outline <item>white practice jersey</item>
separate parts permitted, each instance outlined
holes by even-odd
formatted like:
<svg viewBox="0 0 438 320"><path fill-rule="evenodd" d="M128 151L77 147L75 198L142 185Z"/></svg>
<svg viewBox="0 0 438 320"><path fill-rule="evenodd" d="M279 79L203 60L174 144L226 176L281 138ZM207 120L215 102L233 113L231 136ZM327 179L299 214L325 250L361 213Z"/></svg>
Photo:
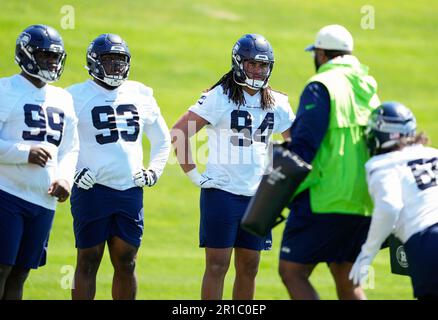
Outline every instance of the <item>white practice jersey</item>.
<svg viewBox="0 0 438 320"><path fill-rule="evenodd" d="M142 136L145 132L151 144L149 168L155 171L158 178L162 173L170 152L170 136L169 131L154 97L152 89L134 81L126 81L119 87L113 90L107 90L91 80L86 81L72 86L66 89L73 95L74 106L78 120L78 126L80 145L79 157L77 166L78 170L87 166L96 176L96 183L118 190L124 190L134 187L133 175L143 168Z"/></svg>
<svg viewBox="0 0 438 320"><path fill-rule="evenodd" d="M11 77L0 79L0 189L29 202L53 210L56 206L56 199L48 194L48 190L52 182L65 178L72 187L74 172L78 155L78 149L77 120L74 112L72 98L70 94L63 89L49 85L38 88L21 75L15 75ZM36 145L45 148L52 156L43 168L35 164L29 164L28 159L30 148Z"/></svg>
<svg viewBox="0 0 438 320"><path fill-rule="evenodd" d="M253 97L244 91L245 105L239 107L230 100L223 90L222 86L218 86L208 92L203 94L196 104L188 109L209 122L206 128L208 136L208 160L206 168L206 174L213 179L221 179L228 182L222 189L233 194L249 196L254 195L265 171L268 157L268 143L272 133L281 133L289 129L294 119L294 115L289 104L287 96L274 91L272 93L275 101L273 107L267 110L262 109L260 103L261 94L257 93Z"/></svg>
<svg viewBox="0 0 438 320"><path fill-rule="evenodd" d="M395 221L393 233L404 243L413 235L438 222L438 188L437 184L438 174L438 150L420 145L413 145L397 151L376 156L369 160L366 165L368 183L370 193L373 199L375 208L373 214L373 220L375 215L389 215L394 218L386 221Z"/></svg>

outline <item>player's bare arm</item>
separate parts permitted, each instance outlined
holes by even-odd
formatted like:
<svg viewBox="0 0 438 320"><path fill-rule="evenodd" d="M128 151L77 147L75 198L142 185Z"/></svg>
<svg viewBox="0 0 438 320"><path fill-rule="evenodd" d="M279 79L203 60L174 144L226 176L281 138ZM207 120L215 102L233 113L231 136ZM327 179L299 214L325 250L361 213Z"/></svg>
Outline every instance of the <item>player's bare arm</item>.
<svg viewBox="0 0 438 320"><path fill-rule="evenodd" d="M171 130L171 134L172 144L174 146L177 159L180 165L184 172L188 172L194 169L196 166L193 162L190 145L189 139L206 125L208 124L208 121L204 119L195 113L188 110L176 123Z"/></svg>
<svg viewBox="0 0 438 320"><path fill-rule="evenodd" d="M290 129L288 129L280 134L282 135L282 136L285 141L290 141L291 139L290 133Z"/></svg>

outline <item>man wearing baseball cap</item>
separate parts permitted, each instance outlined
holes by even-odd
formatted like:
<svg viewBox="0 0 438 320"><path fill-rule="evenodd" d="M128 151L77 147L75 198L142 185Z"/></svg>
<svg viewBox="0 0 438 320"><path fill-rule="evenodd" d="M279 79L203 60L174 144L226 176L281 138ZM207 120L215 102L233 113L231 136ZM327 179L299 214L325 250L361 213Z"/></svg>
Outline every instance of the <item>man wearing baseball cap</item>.
<svg viewBox="0 0 438 320"><path fill-rule="evenodd" d="M364 137L364 132L370 113L379 105L376 80L368 74L368 67L362 65L352 53L354 46L353 38L347 29L339 25L327 25L319 31L313 44L305 49L314 53L316 74L308 80L300 99L296 120L291 128L292 141L289 148L311 165L313 169L297 190L289 207L291 211L284 231L281 250L279 271L292 299L318 299L318 295L308 279L317 264L321 262L327 263L335 282L339 299L366 299L363 290L348 279L349 272L367 236L372 208L371 200L367 190L365 170L365 163L369 158Z"/></svg>

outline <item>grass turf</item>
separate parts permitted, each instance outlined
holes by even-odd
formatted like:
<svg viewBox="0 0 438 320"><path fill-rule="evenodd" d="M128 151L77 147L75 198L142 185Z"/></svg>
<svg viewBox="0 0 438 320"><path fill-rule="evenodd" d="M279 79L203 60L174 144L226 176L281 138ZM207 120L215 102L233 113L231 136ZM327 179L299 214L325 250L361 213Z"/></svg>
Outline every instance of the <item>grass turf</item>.
<svg viewBox="0 0 438 320"><path fill-rule="evenodd" d="M9 76L19 71L13 63L15 39L27 25L38 23L48 24L59 30L63 37L68 55L65 72L57 85L64 87L89 78L84 67L86 48L91 40L99 34L108 32L120 34L128 43L133 57L130 78L145 83L153 88L163 114L170 128L187 107L197 100L201 91L217 81L221 75L229 70L231 49L235 41L244 33L260 33L267 37L274 49L276 60L271 83L273 87L288 94L294 112L304 83L314 72L312 58L302 49L313 41L316 33L324 24L341 23L351 31L355 39L355 53L362 62L370 66L370 72L378 81L381 100L400 100L414 110L421 130L425 130L434 141L438 141L438 128L435 124L438 114L437 65L434 61L438 53L436 38L438 3L422 0L414 2L386 1L335 1L321 0L309 2L285 0L265 1L248 1L214 0L200 1L180 0L158 1L69 1L75 13L75 28L63 30L61 26L63 1L57 0L48 2L3 0L0 15L0 44L2 51L0 58L0 77ZM172 158L157 186L144 192L145 212L145 232L137 263L138 287L138 299L199 299L205 252L198 248L198 191L189 181ZM25 286L24 299L69 299L70 291L61 287L75 263L74 239L69 204L62 204L58 208L50 240L48 263L45 267L32 272ZM366 290L369 299L412 299L412 294L409 278L390 274L388 251L383 249L375 261L375 288ZM277 273L279 246L283 225L274 230L274 250L263 254L257 281L256 299L287 299L288 295ZM311 278L322 299L336 299L336 293L327 267L321 263ZM111 299L112 268L106 253L97 278L97 299ZM375 29L361 29L362 14L360 9L365 5L372 5L375 15ZM234 272L232 266L226 278L224 298L230 300ZM148 144L145 140L145 164L148 158Z"/></svg>

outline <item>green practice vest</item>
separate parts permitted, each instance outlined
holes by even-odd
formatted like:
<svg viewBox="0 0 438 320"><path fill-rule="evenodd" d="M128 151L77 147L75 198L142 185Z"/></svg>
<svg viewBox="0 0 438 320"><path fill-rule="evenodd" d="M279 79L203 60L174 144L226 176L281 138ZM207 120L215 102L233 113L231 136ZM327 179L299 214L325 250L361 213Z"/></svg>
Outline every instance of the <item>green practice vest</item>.
<svg viewBox="0 0 438 320"><path fill-rule="evenodd" d="M368 216L372 214L372 203L368 190L366 181L365 164L369 157L364 136L364 130L370 114L380 103L376 93L377 85L373 77L369 76L367 67L359 63L355 57L348 56L348 60L343 57L332 60L320 67L317 74L310 78L307 84L314 82L320 82L327 88L330 98L330 112L328 129L312 163L313 169L309 175L300 186L295 194L299 193L306 189L310 189L310 201L312 212L317 213L335 213Z"/></svg>

